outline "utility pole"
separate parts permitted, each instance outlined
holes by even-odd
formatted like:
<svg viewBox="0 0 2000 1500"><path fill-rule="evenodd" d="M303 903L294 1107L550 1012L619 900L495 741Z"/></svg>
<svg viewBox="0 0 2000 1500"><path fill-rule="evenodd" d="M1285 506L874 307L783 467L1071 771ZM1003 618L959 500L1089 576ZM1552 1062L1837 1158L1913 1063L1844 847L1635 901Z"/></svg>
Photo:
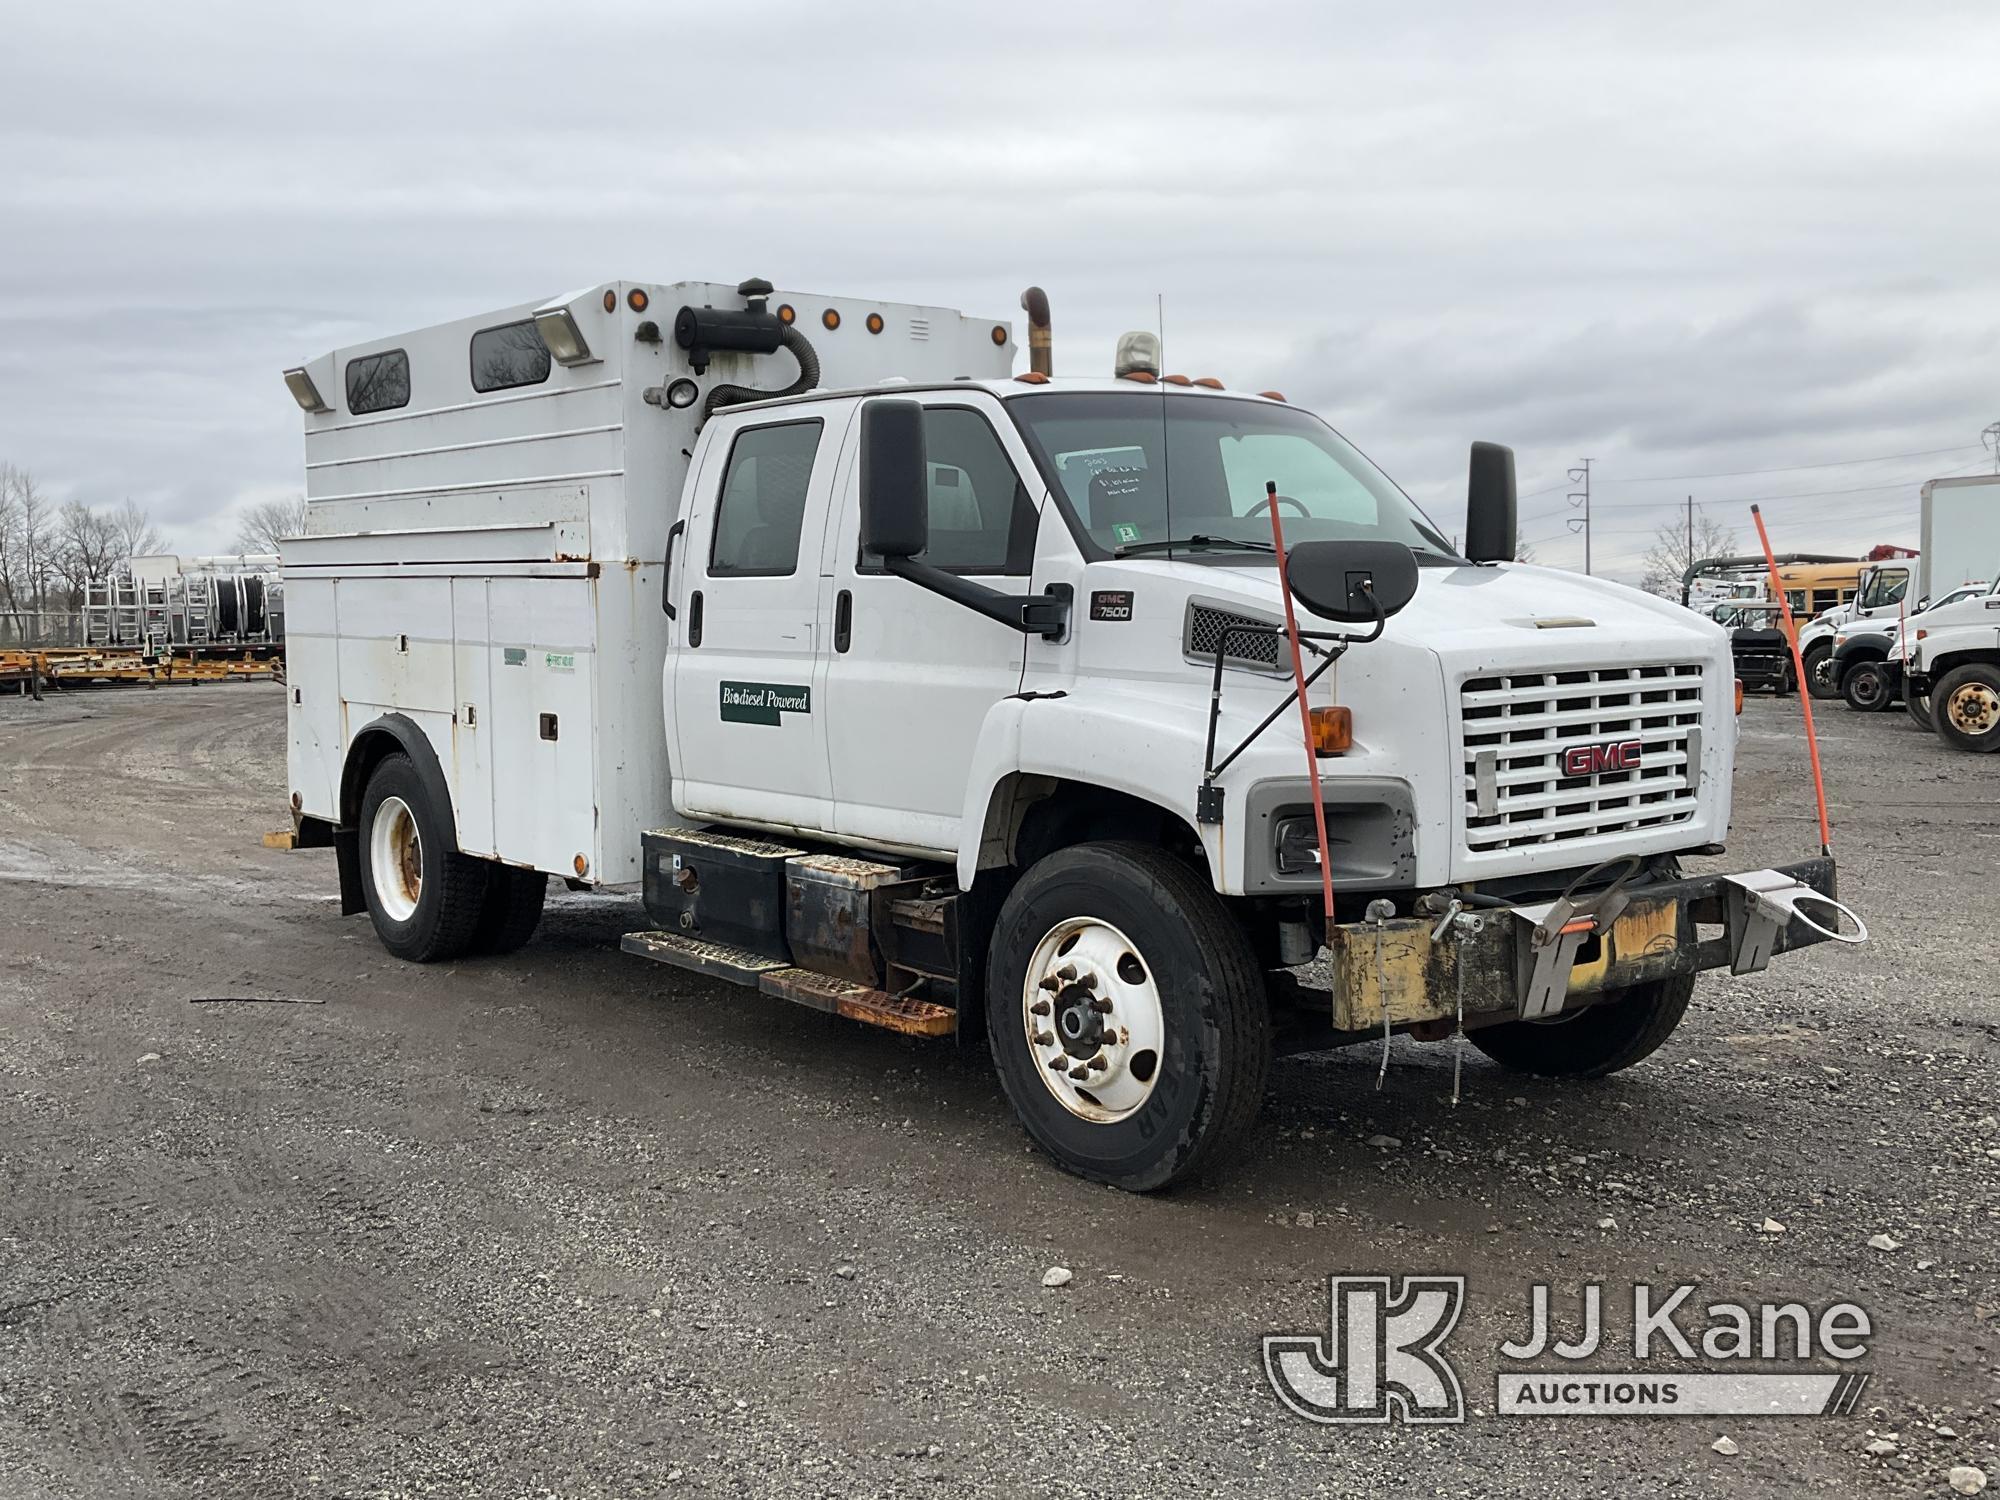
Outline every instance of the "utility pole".
<svg viewBox="0 0 2000 1500"><path fill-rule="evenodd" d="M1572 535L1580 531L1584 540L1584 558L1586 576L1592 573L1591 532L1591 466L1594 461L1586 456L1580 468L1573 468L1568 471L1569 482L1582 485L1580 490L1570 492L1567 498L1572 507L1581 507L1581 518L1571 518L1567 523Z"/></svg>
<svg viewBox="0 0 2000 1500"><path fill-rule="evenodd" d="M1982 444L1991 448L1994 454L1994 472L2000 475L2000 421L1996 421L1982 430Z"/></svg>

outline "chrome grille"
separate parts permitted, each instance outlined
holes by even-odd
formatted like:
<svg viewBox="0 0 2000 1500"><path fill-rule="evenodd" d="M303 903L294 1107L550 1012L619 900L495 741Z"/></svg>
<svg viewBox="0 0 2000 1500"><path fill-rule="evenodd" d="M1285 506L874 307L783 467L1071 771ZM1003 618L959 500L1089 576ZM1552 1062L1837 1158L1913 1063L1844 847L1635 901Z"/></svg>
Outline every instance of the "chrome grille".
<svg viewBox="0 0 2000 1500"><path fill-rule="evenodd" d="M1474 852L1495 851L1669 825L1691 819L1697 807L1704 668L1698 663L1666 663L1478 676L1462 684L1463 780L1467 846ZM1569 775L1563 757L1568 749L1630 743L1639 745L1638 765Z"/></svg>
<svg viewBox="0 0 2000 1500"><path fill-rule="evenodd" d="M1184 653L1190 657L1212 663L1226 627L1257 626L1262 631L1271 631L1277 622L1259 619L1196 603L1189 603L1184 628ZM1280 667L1280 644L1276 635L1239 632L1229 636L1224 662L1275 671Z"/></svg>

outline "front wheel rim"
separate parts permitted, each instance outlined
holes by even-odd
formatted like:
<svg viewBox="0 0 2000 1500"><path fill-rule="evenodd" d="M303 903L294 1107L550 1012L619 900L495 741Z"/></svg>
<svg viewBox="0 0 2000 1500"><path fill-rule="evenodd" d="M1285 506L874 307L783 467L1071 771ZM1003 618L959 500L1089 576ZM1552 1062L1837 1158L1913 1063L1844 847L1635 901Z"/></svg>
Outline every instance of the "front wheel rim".
<svg viewBox="0 0 2000 1500"><path fill-rule="evenodd" d="M1021 1004L1025 1038L1043 1083L1067 1113L1093 1124L1111 1124L1131 1116L1147 1102L1157 1084L1164 1042L1164 1012L1150 962L1119 928L1095 918L1077 917L1056 924L1037 945L1024 972Z"/></svg>
<svg viewBox="0 0 2000 1500"><path fill-rule="evenodd" d="M384 798L377 808L370 833L370 862L375 892L384 914L396 922L407 921L414 914L421 896L422 874L422 841L411 807L401 798L392 796Z"/></svg>
<svg viewBox="0 0 2000 1500"><path fill-rule="evenodd" d="M1983 736L2000 727L2000 693L1986 683L1964 683L1952 693L1947 705L1948 716L1955 728L1970 736Z"/></svg>

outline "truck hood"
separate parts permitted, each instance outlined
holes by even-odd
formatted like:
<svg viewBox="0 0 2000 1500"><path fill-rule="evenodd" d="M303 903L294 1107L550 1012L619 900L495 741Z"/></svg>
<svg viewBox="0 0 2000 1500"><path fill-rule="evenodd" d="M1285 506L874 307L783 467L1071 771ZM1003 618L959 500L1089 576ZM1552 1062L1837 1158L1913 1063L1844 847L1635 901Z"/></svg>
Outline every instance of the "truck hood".
<svg viewBox="0 0 2000 1500"><path fill-rule="evenodd" d="M1410 604L1388 622L1384 640L1427 648L1458 661L1490 658L1497 667L1513 660L1554 661L1577 655L1596 660L1629 652L1636 661L1676 656L1707 657L1727 654L1727 634L1719 625L1680 605L1626 586L1570 572L1521 564L1421 568L1417 592ZM1282 611L1275 568L1202 568L1201 593L1235 595L1249 608ZM1334 628L1300 610L1301 629ZM1152 563L1149 568L1178 566Z"/></svg>

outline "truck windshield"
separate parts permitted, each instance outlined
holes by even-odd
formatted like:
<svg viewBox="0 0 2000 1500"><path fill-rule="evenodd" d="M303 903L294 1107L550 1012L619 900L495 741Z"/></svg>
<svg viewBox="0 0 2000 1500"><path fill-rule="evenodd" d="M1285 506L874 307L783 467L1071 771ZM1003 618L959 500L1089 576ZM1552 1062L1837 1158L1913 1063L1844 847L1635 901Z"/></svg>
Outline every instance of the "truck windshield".
<svg viewBox="0 0 2000 1500"><path fill-rule="evenodd" d="M1898 602L1904 598L1910 579L1910 573L1903 569L1878 569L1871 572L1863 585L1858 603L1861 608L1868 609L1881 608Z"/></svg>
<svg viewBox="0 0 2000 1500"><path fill-rule="evenodd" d="M1216 545L1221 541L1271 542L1265 485L1275 480L1286 543L1328 539L1386 540L1408 545L1424 560L1460 561L1451 545L1392 482L1327 425L1309 413L1261 401L1172 396L1148 399L1138 393L1044 393L1008 402L1044 473L1094 540L1111 552L1131 546L1175 556L1181 549L1158 545L1201 537L1185 554L1206 561L1242 561L1254 552Z"/></svg>

